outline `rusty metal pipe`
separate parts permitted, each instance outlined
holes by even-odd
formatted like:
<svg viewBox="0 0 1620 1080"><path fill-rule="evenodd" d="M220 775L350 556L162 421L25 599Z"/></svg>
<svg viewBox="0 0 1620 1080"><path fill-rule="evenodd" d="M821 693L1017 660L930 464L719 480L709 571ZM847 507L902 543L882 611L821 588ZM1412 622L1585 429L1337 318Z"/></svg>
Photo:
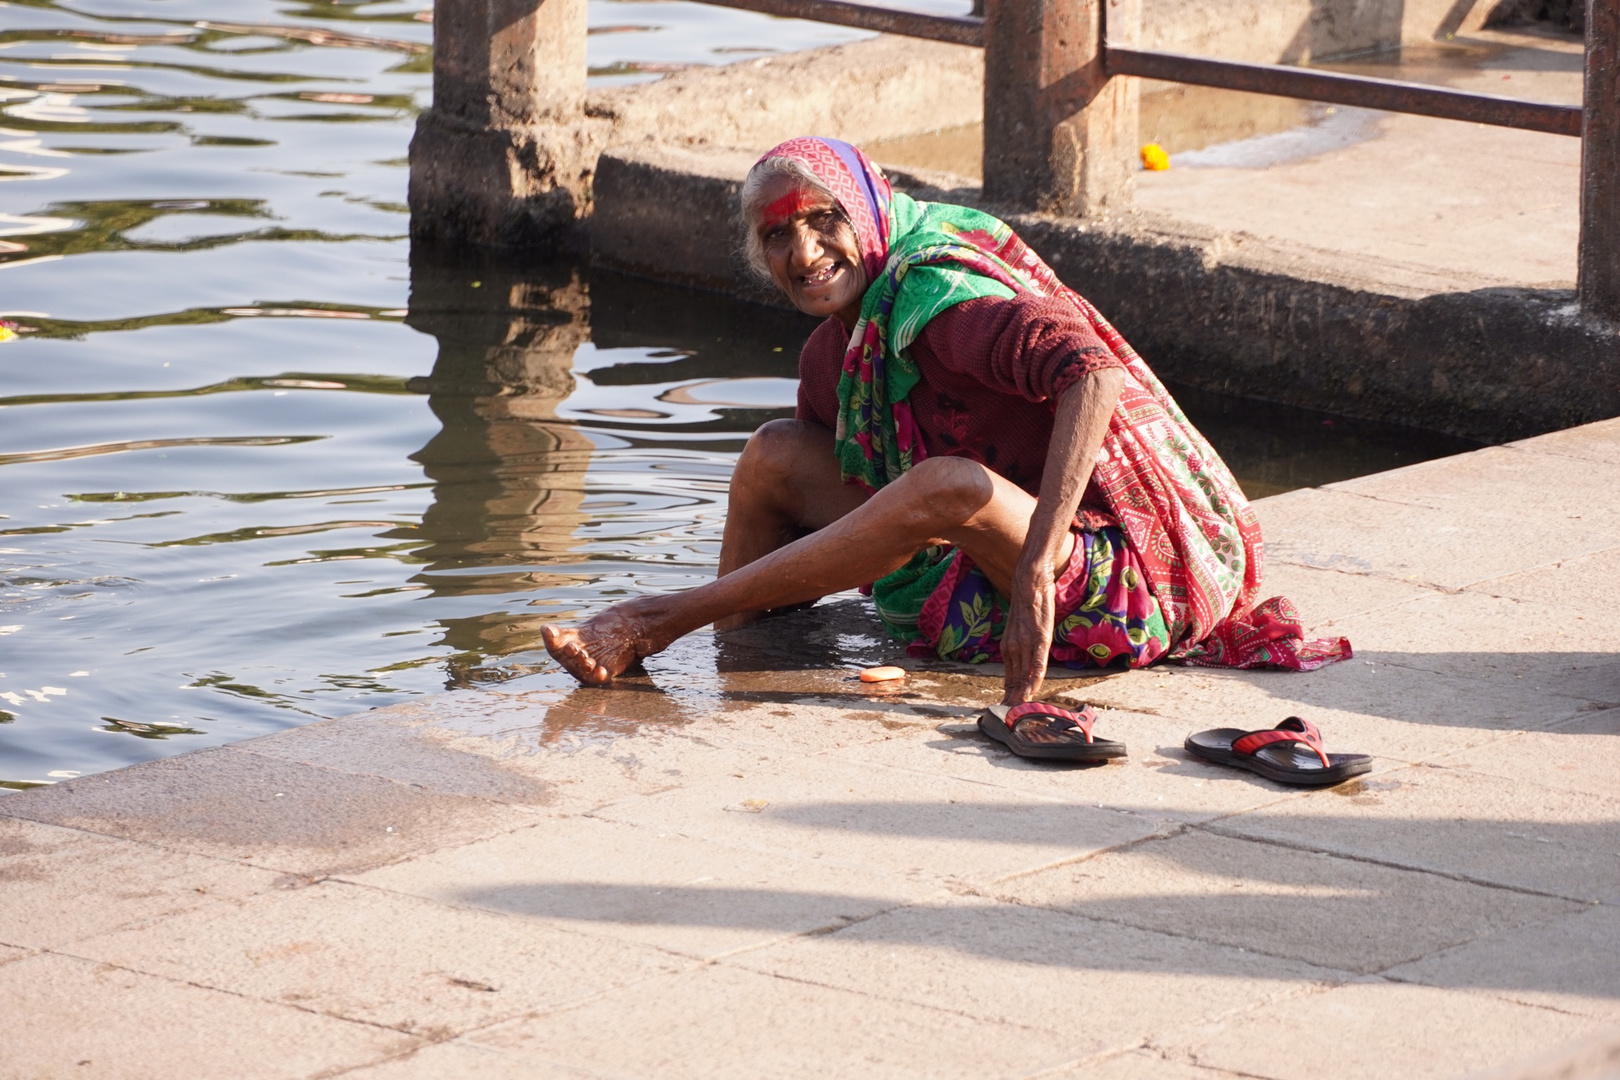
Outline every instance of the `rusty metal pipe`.
<svg viewBox="0 0 1620 1080"><path fill-rule="evenodd" d="M1129 75L1168 81L1508 127L1576 137L1581 135L1582 111L1580 107L1531 102L1426 85L1278 65L1253 64L1109 46L1105 52L1105 68L1109 75Z"/></svg>
<svg viewBox="0 0 1620 1080"><path fill-rule="evenodd" d="M775 16L809 20L982 48L984 42L984 19L967 16L937 16L839 0L699 0L704 3L759 12Z"/></svg>

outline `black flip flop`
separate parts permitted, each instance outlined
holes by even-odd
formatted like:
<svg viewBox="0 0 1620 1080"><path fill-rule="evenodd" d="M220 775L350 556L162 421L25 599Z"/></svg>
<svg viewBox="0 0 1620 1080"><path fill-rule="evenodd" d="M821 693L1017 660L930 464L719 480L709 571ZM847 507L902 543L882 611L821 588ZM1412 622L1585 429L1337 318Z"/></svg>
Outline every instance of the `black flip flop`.
<svg viewBox="0 0 1620 1080"><path fill-rule="evenodd" d="M1123 743L1093 737L1092 728L1096 719L1096 711L1087 704L1078 712L1049 703L1028 702L1014 706L993 705L980 715L977 725L983 734L1005 745L1016 755L1028 758L1082 762L1101 762L1126 756L1127 750ZM1068 724L1059 729L1065 736L1077 732L1084 738L1073 738L1057 743L1035 742L1022 737L1017 730L1018 722L1027 719L1044 719Z"/></svg>
<svg viewBox="0 0 1620 1080"><path fill-rule="evenodd" d="M1370 771L1373 758L1364 754L1327 754L1323 748L1321 734L1314 724L1299 717L1289 717L1274 729L1249 732L1234 728L1211 729L1189 735L1184 744L1187 751L1208 761L1245 769L1279 783L1303 786L1323 786L1335 784Z"/></svg>

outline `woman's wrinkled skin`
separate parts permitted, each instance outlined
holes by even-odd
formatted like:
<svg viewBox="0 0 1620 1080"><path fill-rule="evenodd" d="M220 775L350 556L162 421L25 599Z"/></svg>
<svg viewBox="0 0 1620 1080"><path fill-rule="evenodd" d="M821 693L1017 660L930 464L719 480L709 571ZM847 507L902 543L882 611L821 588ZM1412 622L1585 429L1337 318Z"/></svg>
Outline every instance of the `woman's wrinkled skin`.
<svg viewBox="0 0 1620 1080"><path fill-rule="evenodd" d="M1070 528L1123 383L1123 372L1113 368L1085 375L1060 395L1039 500L979 463L960 457L930 457L873 495L841 480L830 430L812 422L779 419L765 424L749 439L734 474L716 581L678 594L641 597L612 606L576 627L544 626L542 636L551 655L585 685L600 685L678 638L712 622L719 630L868 583L897 569L923 547L942 542L960 546L1012 602L1001 646L1006 668L1003 702L1013 704L1034 699L1044 678L1054 625L1055 580L1074 548ZM774 282L798 309L855 326L867 281L852 226L831 197L781 176L766 188L753 224ZM1020 722L1019 732L1038 741L1065 741L1038 720Z"/></svg>

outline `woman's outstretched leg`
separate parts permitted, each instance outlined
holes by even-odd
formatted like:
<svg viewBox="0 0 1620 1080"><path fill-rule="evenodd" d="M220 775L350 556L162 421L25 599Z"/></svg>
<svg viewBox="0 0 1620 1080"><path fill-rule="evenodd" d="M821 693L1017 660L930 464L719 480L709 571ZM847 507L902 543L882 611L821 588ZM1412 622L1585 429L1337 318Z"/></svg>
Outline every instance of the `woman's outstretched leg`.
<svg viewBox="0 0 1620 1080"><path fill-rule="evenodd" d="M842 483L833 449L833 432L817 423L786 419L767 422L750 437L731 478L718 573L720 578L836 520L860 506L866 496L859 487ZM542 626L542 638L552 655L585 684L601 684L643 656L659 651L676 638L656 631L658 619L647 619L642 600L613 606L576 628ZM744 611L725 619L720 628L748 621L763 612Z"/></svg>
<svg viewBox="0 0 1620 1080"><path fill-rule="evenodd" d="M1034 498L976 462L948 457L927 460L850 511L808 534L744 562L735 549L736 563L713 582L675 595L643 597L615 605L574 629L547 625L541 630L549 652L584 684L603 684L638 660L662 650L677 638L710 623L741 615L795 605L873 581L904 564L917 551L941 539L961 546L1000 588L1007 588L1026 533ZM771 515L759 515L763 530Z"/></svg>

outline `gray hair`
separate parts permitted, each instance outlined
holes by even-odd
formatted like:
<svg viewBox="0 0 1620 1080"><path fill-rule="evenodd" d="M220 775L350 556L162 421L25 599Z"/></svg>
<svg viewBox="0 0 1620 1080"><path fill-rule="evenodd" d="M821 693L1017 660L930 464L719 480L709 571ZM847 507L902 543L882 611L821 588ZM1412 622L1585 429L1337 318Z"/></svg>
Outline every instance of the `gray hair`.
<svg viewBox="0 0 1620 1080"><path fill-rule="evenodd" d="M757 162L750 171L741 188L739 200L739 226L743 237L741 253L748 268L763 284L773 285L756 221L765 201L763 195L769 182L780 177L793 178L800 187L825 196L837 203L836 196L806 165L796 159L785 157L769 157Z"/></svg>

